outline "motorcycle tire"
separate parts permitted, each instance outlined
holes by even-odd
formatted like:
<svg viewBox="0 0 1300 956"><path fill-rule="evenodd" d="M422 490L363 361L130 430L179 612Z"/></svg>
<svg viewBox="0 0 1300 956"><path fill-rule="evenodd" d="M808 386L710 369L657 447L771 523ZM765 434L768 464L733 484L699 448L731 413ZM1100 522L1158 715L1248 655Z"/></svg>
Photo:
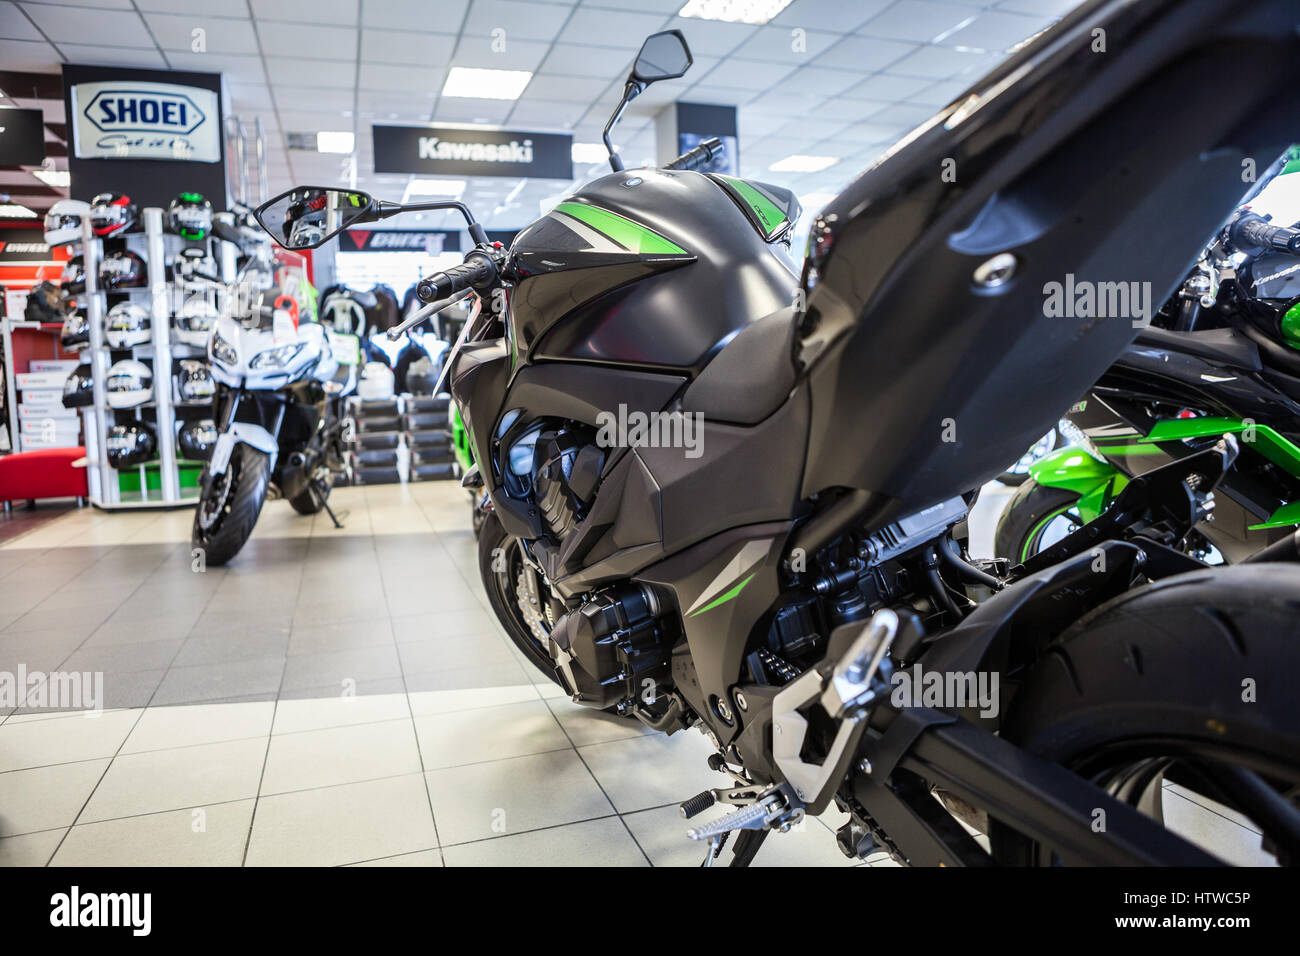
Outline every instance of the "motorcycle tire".
<svg viewBox="0 0 1300 956"><path fill-rule="evenodd" d="M266 498L270 477L270 459L266 454L241 442L235 447L227 467L228 483L224 490L224 500L217 518L206 528L202 527L201 517L204 508L209 506L206 496L196 508L192 536L192 547L204 551L206 565L223 566L239 552L250 537ZM208 495L222 492L220 481L206 482L206 475L204 485Z"/></svg>
<svg viewBox="0 0 1300 956"><path fill-rule="evenodd" d="M517 578L522 558L517 555L518 548L517 539L507 533L495 515L487 515L478 533L478 560L480 576L494 614L505 630L511 641L536 668L559 684L548 649L530 627L517 595Z"/></svg>
<svg viewBox="0 0 1300 956"><path fill-rule="evenodd" d="M1084 617L1053 642L1028 675L1002 723L1001 736L1035 754L1065 767L1163 820L1162 808L1172 798L1161 789L1165 779L1189 787L1250 819L1281 864L1300 864L1298 842L1259 817L1293 818L1300 798L1300 697L1293 693L1295 647L1300 640L1300 565L1263 563L1188 572L1127 592ZM1054 862L1051 853L1013 828L1014 821L992 820L989 833L994 859L1003 864L1044 865ZM1235 846L1224 857L1230 862L1259 862L1235 857ZM1281 803L1256 786L1264 782Z"/></svg>
<svg viewBox="0 0 1300 956"><path fill-rule="evenodd" d="M1030 462L1025 462L1025 458L1031 457L1034 449L1030 449L1018 465L1024 464L1023 470L1015 470L1009 469L998 475L995 480L1004 485L1011 487L1019 487L1029 480L1029 466L1054 451L1064 446L1068 442L1059 428L1054 428L1049 434L1052 440L1051 447L1044 450Z"/></svg>
<svg viewBox="0 0 1300 956"><path fill-rule="evenodd" d="M1066 515L1078 503L1079 495L1068 490L1040 485L1036 481L1030 480L1020 486L1007 502L997 524L994 540L994 555L1008 559L1014 564L1022 563L1040 550L1044 531L1052 519Z"/></svg>
<svg viewBox="0 0 1300 956"><path fill-rule="evenodd" d="M323 494L318 492L311 483L295 496L289 499L289 503L298 514L305 515L312 515L322 511L332 489L333 475L330 474L320 482L323 486Z"/></svg>

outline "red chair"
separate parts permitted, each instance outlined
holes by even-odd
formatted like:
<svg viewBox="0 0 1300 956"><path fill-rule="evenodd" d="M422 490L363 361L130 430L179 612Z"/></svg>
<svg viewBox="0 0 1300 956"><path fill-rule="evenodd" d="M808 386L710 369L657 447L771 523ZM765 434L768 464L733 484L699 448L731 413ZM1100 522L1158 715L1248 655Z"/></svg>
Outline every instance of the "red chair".
<svg viewBox="0 0 1300 956"><path fill-rule="evenodd" d="M85 458L85 447L77 447L41 449L0 457L0 499L6 512L10 511L12 500L26 500L33 507L36 499L64 497L76 497L80 506L88 494L85 464L73 464Z"/></svg>

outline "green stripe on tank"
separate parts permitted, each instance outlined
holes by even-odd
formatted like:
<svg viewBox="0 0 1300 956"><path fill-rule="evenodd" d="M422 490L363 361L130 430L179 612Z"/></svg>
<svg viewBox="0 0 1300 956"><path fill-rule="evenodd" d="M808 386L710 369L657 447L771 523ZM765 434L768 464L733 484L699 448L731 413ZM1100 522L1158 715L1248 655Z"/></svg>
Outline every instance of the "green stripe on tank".
<svg viewBox="0 0 1300 956"><path fill-rule="evenodd" d="M766 234L771 234L787 220L785 212L765 195L747 182L743 180L727 176L718 176L731 186L754 212Z"/></svg>
<svg viewBox="0 0 1300 956"><path fill-rule="evenodd" d="M571 216L605 235L632 252L653 255L688 255L687 251L653 230L611 211L587 204L568 201L556 205L555 211Z"/></svg>

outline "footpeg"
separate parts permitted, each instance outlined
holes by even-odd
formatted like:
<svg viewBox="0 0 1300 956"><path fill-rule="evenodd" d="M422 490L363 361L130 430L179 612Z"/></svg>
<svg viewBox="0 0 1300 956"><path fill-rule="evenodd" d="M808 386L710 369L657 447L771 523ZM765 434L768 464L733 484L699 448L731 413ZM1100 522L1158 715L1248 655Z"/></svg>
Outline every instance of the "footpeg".
<svg viewBox="0 0 1300 956"><path fill-rule="evenodd" d="M706 790L690 798L679 805L679 811L682 818L689 819L697 815L715 804L716 800L712 791Z"/></svg>
<svg viewBox="0 0 1300 956"><path fill-rule="evenodd" d="M715 820L688 830L686 835L694 840L715 840L731 832L739 830L762 830L774 825L785 831L803 815L801 810L791 811L779 792L773 791L755 802L742 806Z"/></svg>

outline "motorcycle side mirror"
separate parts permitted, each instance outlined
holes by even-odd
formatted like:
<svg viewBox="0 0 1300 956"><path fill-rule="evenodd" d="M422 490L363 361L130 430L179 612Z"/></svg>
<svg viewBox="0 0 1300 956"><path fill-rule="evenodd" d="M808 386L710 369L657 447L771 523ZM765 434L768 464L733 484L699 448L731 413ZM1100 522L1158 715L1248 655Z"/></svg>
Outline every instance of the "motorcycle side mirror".
<svg viewBox="0 0 1300 956"><path fill-rule="evenodd" d="M633 65L629 79L644 84L677 78L685 74L694 61L683 35L679 30L668 30L648 36L642 46Z"/></svg>
<svg viewBox="0 0 1300 956"><path fill-rule="evenodd" d="M315 249L349 226L362 222L373 221L376 217L376 201L367 193L354 190L298 186L257 207L254 213L260 225L283 248L291 250Z"/></svg>
<svg viewBox="0 0 1300 956"><path fill-rule="evenodd" d="M603 141L609 154L609 161L613 171L621 171L625 168L622 159L616 153L611 140L611 130L621 117L628 103L642 92L648 84L663 80L674 79L684 75L694 62L685 38L678 29L659 32L646 38L636 58L626 81L621 99L603 130Z"/></svg>

